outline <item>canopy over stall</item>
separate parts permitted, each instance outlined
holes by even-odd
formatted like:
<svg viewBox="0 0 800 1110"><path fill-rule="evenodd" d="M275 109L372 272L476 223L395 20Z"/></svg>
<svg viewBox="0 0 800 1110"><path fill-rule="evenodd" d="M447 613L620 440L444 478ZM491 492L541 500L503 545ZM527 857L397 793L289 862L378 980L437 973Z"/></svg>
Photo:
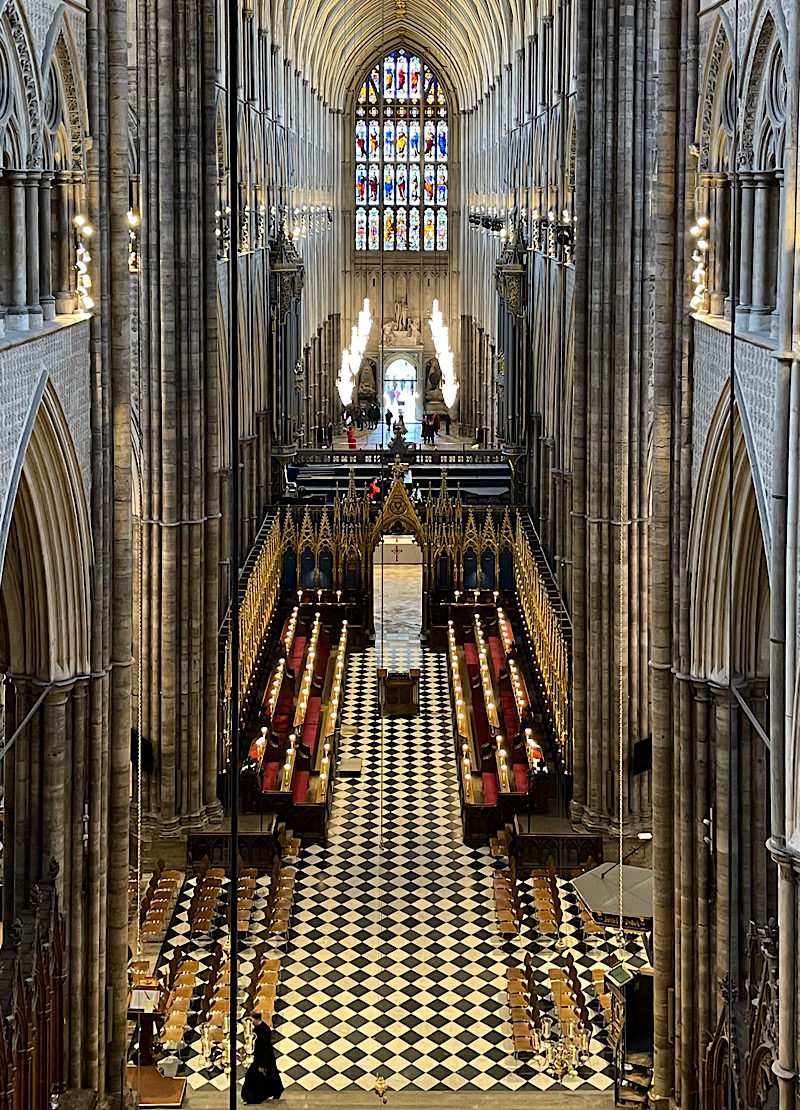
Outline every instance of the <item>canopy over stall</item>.
<svg viewBox="0 0 800 1110"><path fill-rule="evenodd" d="M573 879L573 886L580 900L598 923L607 926L614 927L619 925L620 909L619 865L615 863L605 863ZM622 923L624 929L644 932L652 928L653 906L653 870L622 865Z"/></svg>

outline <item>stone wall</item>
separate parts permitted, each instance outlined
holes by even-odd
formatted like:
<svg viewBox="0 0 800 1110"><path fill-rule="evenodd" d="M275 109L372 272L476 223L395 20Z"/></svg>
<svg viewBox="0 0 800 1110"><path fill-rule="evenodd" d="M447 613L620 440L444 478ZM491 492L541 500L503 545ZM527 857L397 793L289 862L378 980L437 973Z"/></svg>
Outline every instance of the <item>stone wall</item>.
<svg viewBox="0 0 800 1110"><path fill-rule="evenodd" d="M737 403L739 408L749 455L767 557L771 550L771 525L770 520L772 485L773 439L777 363L770 349L737 337L735 344L735 352ZM730 334L728 325L720 321L712 325L696 317L695 322L692 488L694 493L713 415L729 380L730 358Z"/></svg>
<svg viewBox="0 0 800 1110"><path fill-rule="evenodd" d="M0 381L3 387L0 391L0 504L4 504L32 402L44 375L48 375L53 384L70 428L83 480L85 496L88 504L91 491L91 461L89 331L89 320L79 320L0 351Z"/></svg>

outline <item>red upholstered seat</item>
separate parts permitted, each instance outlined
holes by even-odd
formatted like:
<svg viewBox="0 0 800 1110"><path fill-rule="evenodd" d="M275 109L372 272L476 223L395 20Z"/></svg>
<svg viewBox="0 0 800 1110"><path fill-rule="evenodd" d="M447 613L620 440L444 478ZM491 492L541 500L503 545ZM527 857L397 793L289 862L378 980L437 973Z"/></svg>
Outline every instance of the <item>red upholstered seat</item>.
<svg viewBox="0 0 800 1110"><path fill-rule="evenodd" d="M303 635L297 635L294 640L292 645L291 666L297 676L299 666L301 665L304 655L307 637Z"/></svg>
<svg viewBox="0 0 800 1110"><path fill-rule="evenodd" d="M295 772L292 791L294 802L299 804L305 802L309 784L310 775L309 771Z"/></svg>
<svg viewBox="0 0 800 1110"><path fill-rule="evenodd" d="M274 790L280 765L278 761L265 764L262 785L262 790L267 791Z"/></svg>
<svg viewBox="0 0 800 1110"><path fill-rule="evenodd" d="M491 737L484 701L482 687L479 685L473 689L472 696L473 718L475 729L476 738L479 748L490 741ZM464 646L465 658L470 683L479 673L478 656L476 647L473 642L466 642Z"/></svg>
<svg viewBox="0 0 800 1110"><path fill-rule="evenodd" d="M528 788L527 765L522 763L515 763L513 766L515 783L517 791L522 792L527 792Z"/></svg>
<svg viewBox="0 0 800 1110"><path fill-rule="evenodd" d="M313 759L316 742L317 731L321 709L321 698L317 697L313 697L309 701L306 711L302 735L302 740L309 748Z"/></svg>
<svg viewBox="0 0 800 1110"><path fill-rule="evenodd" d="M492 805L496 804L498 799L498 782L496 774L489 772L484 772L482 776L485 800L486 803Z"/></svg>

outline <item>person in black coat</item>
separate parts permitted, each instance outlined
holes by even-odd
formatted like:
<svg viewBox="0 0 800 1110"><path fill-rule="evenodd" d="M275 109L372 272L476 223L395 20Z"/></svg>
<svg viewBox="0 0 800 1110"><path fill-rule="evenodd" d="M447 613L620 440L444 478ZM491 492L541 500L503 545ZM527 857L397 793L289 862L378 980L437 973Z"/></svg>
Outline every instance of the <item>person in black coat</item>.
<svg viewBox="0 0 800 1110"><path fill-rule="evenodd" d="M261 1103L270 1098L280 1099L283 1093L283 1085L277 1067L272 1044L270 1027L262 1021L260 1013L255 1013L253 1017L255 1038L253 1061L245 1076L242 1091L242 1102L249 1104Z"/></svg>

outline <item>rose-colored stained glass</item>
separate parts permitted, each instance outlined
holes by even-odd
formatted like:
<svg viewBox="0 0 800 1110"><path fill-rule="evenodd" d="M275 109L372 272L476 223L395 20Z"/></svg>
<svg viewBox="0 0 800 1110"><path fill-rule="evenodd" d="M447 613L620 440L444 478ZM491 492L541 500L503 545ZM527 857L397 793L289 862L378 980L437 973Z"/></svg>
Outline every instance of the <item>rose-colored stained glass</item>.
<svg viewBox="0 0 800 1110"><path fill-rule="evenodd" d="M403 207L396 210L396 250L403 251L407 250L407 210Z"/></svg>
<svg viewBox="0 0 800 1110"><path fill-rule="evenodd" d="M380 249L380 214L378 208L372 208L369 213L368 232L368 244L371 251L376 251Z"/></svg>
<svg viewBox="0 0 800 1110"><path fill-rule="evenodd" d="M367 249L367 216L365 208L358 208L356 212L356 250L363 251Z"/></svg>

